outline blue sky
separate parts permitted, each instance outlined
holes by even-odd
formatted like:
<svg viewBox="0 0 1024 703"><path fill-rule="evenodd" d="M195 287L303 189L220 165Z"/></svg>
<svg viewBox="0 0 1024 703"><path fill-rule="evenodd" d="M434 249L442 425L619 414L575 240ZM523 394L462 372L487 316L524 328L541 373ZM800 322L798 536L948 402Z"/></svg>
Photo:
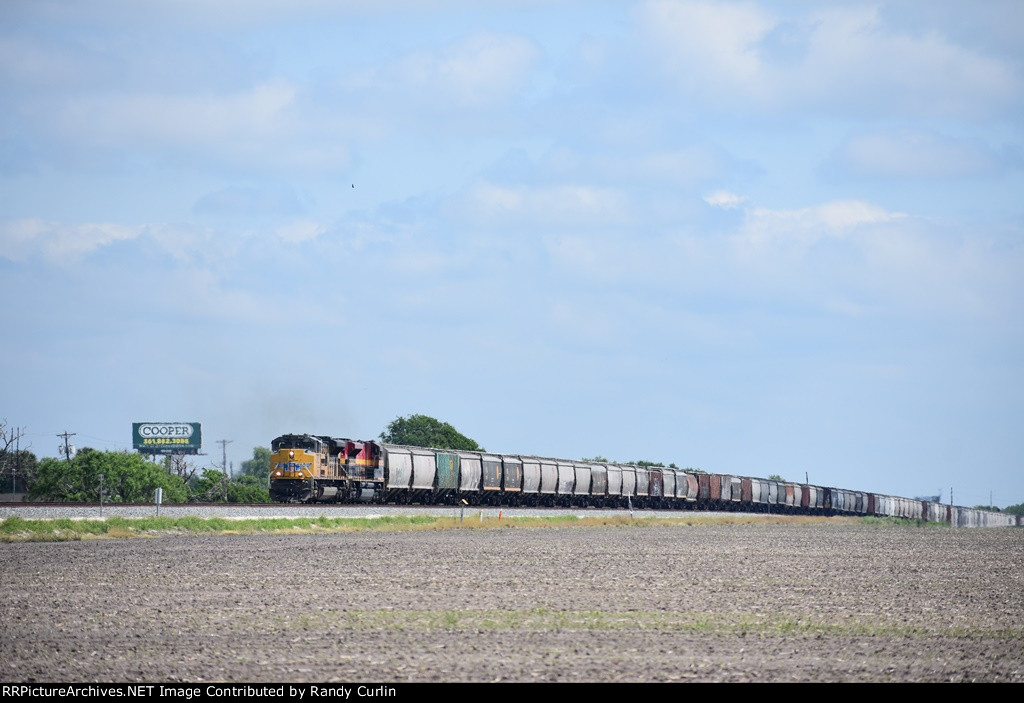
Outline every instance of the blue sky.
<svg viewBox="0 0 1024 703"><path fill-rule="evenodd" d="M0 417L24 430L38 456L56 456L57 432L72 431L78 446L130 448L132 421L202 422L207 462L220 462L220 438L235 466L285 431L372 439L399 414L423 413L443 419L494 452L657 460L719 472L784 478L897 495L941 494L965 505L1024 502L1024 62L1024 5L1018 2L423 2L38 0L0 6L0 290L4 304L0 354L5 369Z"/></svg>

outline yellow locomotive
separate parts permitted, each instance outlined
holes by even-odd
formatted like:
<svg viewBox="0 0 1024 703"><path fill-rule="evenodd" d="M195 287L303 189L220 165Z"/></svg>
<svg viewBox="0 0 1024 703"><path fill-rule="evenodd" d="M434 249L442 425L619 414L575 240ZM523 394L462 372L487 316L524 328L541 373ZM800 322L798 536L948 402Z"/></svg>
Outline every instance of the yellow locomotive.
<svg viewBox="0 0 1024 703"><path fill-rule="evenodd" d="M364 442L306 434L285 434L274 439L271 446L270 496L272 500L301 502L371 500L379 492L384 480L380 446L373 442Z"/></svg>

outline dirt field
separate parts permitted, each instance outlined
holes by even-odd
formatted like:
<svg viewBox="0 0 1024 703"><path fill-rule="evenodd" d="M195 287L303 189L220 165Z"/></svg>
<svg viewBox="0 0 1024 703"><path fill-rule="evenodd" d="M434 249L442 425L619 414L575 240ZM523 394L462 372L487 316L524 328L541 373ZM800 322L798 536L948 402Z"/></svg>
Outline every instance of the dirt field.
<svg viewBox="0 0 1024 703"><path fill-rule="evenodd" d="M321 682L334 681L1024 681L1024 529L935 529L826 524L822 525L732 525L474 530L275 536L168 537L70 542L1 544L0 681L181 681Z"/></svg>

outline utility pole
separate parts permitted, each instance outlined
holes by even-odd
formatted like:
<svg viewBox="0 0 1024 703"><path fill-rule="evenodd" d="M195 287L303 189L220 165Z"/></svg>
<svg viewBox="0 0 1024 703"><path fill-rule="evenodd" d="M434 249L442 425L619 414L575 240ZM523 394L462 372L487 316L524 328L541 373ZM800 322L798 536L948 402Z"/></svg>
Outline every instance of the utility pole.
<svg viewBox="0 0 1024 703"><path fill-rule="evenodd" d="M16 488L16 482L17 474L20 468L20 461L21 457L20 452L20 443L21 427L16 432L16 443L15 462L12 475L12 497L17 493Z"/></svg>
<svg viewBox="0 0 1024 703"><path fill-rule="evenodd" d="M66 430L64 433L57 435L58 438L63 437L64 440L63 453L65 456L66 460L70 465L70 449L69 445L68 440L70 436L74 436L78 433L68 433Z"/></svg>
<svg viewBox="0 0 1024 703"><path fill-rule="evenodd" d="M225 474L228 475L228 464L226 458L226 444L233 442L233 440L225 440L221 439L223 440L218 440L218 443L222 444L222 468Z"/></svg>
<svg viewBox="0 0 1024 703"><path fill-rule="evenodd" d="M224 479L224 500L227 501L227 491L229 478L228 471L229 471L226 456L226 444L233 442L233 440L223 440L217 440L222 446L222 467L225 478Z"/></svg>

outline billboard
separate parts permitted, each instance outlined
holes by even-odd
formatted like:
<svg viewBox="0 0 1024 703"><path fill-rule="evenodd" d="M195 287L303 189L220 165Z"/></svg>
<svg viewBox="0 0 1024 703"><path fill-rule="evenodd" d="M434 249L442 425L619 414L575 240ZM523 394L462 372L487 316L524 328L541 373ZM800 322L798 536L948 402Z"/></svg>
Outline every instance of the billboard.
<svg viewBox="0 0 1024 703"><path fill-rule="evenodd" d="M132 423L133 448L140 452L158 454L199 454L201 447L201 428L200 423L150 422Z"/></svg>

